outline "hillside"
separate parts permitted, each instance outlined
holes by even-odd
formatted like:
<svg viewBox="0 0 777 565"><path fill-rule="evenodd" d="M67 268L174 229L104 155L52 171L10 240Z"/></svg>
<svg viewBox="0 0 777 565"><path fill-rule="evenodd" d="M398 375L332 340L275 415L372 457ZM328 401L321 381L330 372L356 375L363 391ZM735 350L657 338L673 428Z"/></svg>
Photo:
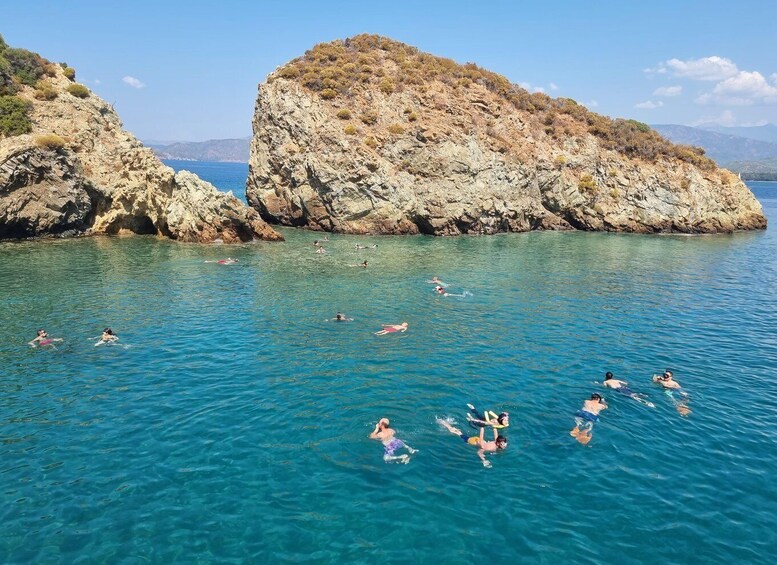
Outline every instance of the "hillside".
<svg viewBox="0 0 777 565"><path fill-rule="evenodd" d="M728 127L715 124L696 126L700 129L703 129L728 135L732 135L777 144L777 125L771 124L767 124L760 126L732 126Z"/></svg>
<svg viewBox="0 0 777 565"><path fill-rule="evenodd" d="M222 139L199 142L178 142L164 145L147 143L146 145L152 149L158 158L163 159L222 162L233 162L248 163L250 138L241 138L239 139Z"/></svg>
<svg viewBox="0 0 777 565"><path fill-rule="evenodd" d="M729 168L729 164L734 161L746 161L767 159L777 157L777 143L771 143L694 127L667 124L650 126L672 142L697 145L705 149L706 155L713 159L721 166Z"/></svg>
<svg viewBox="0 0 777 565"><path fill-rule="evenodd" d="M694 233L763 228L767 224L757 200L735 176L719 168L697 148L673 144L644 124L632 120L612 119L593 113L571 99L529 93L501 76L470 63L462 65L383 37L363 35L318 45L273 73L258 89L246 198L268 221L329 231L353 233L423 233L446 235L544 229L573 229L645 232L678 231Z"/></svg>
<svg viewBox="0 0 777 565"><path fill-rule="evenodd" d="M188 242L239 242L256 238L281 239L262 219L232 195L220 193L212 185L185 171L177 174L158 160L151 151L125 130L113 108L75 80L77 71L64 64L55 64L27 50L9 48L0 36L0 238L110 234L154 234Z"/></svg>

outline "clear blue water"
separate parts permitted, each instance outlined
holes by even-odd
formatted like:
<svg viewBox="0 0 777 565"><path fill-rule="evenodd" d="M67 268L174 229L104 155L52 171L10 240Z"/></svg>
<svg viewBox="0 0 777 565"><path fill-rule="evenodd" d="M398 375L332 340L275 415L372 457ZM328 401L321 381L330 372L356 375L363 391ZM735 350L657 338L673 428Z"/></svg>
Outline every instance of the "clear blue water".
<svg viewBox="0 0 777 565"><path fill-rule="evenodd" d="M187 170L195 174L225 192L229 191L245 202L245 189L248 172L248 163L217 162L174 160L164 160L163 162L176 171Z"/></svg>
<svg viewBox="0 0 777 565"><path fill-rule="evenodd" d="M106 238L0 244L0 519L0 562L5 563L507 563L772 563L777 549L776 435L777 429L777 230L706 237L547 233L461 238L330 236L327 255L315 255L311 243L321 235L285 229L286 242L225 247L178 244L148 237ZM464 420L465 402L513 413L507 451L491 457L493 468L483 469L473 449L435 424L435 415ZM380 416L390 416L399 435L420 450L408 465L384 464L380 444L366 438ZM567 435L583 398L601 391L610 403L586 448ZM692 397L687 418L650 381L650 375L670 366ZM654 410L606 391L595 383L609 369L652 397ZM757 183L753 186L774 226L777 221L777 183ZM40 326L65 340L56 350L32 349L26 343ZM437 297L425 281L434 274L471 297ZM122 346L93 346L104 326L113 326ZM410 323L406 334L374 337L381 323ZM356 319L347 325L323 321L339 309ZM241 260L231 267L202 262L228 255ZM356 252L356 242L380 247ZM367 270L347 265L369 259Z"/></svg>

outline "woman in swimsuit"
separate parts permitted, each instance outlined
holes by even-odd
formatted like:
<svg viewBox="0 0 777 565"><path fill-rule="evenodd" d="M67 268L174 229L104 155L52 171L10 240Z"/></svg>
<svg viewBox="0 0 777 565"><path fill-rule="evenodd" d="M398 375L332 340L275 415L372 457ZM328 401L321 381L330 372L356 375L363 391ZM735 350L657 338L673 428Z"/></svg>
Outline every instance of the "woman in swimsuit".
<svg viewBox="0 0 777 565"><path fill-rule="evenodd" d="M496 429L499 429L509 427L509 413L503 412L497 415L495 412L487 410L481 415L472 404L467 404L470 411L466 416L471 427L481 427L490 426Z"/></svg>
<svg viewBox="0 0 777 565"><path fill-rule="evenodd" d="M389 333L404 332L408 329L408 322L403 322L402 324L396 325L383 325L383 329L379 331L375 332L375 335L385 335Z"/></svg>

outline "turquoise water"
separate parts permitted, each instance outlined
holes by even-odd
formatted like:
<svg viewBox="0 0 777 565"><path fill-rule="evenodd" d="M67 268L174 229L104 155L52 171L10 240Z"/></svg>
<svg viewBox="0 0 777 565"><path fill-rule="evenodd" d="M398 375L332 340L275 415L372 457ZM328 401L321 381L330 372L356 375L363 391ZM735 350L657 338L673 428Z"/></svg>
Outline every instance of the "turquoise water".
<svg viewBox="0 0 777 565"><path fill-rule="evenodd" d="M227 247L178 244L148 237L106 238L0 244L0 493L0 563L505 563L771 563L777 547L777 501L775 443L777 428L777 231L704 237L545 233L459 238L330 236L327 255L315 255L311 243L321 235L285 229L286 242ZM474 450L435 424L436 415L464 422L465 403L512 412L508 450L490 457L494 468L483 469ZM406 465L384 464L380 444L366 438L380 416L390 416L399 436L421 451ZM609 403L586 448L568 436L574 413L593 391L603 392ZM650 381L650 375L669 366L692 397L687 418ZM604 390L594 382L608 369L651 397L654 410ZM752 184L773 224L777 221L777 183ZM26 346L39 326L66 340L53 351ZM435 296L426 280L435 274L467 298ZM120 345L94 347L95 338L107 324L121 337ZM406 334L374 337L381 323L410 322ZM327 322L339 309L356 319L347 325ZM234 266L203 263L229 255L240 259ZM380 247L356 252L356 242ZM366 259L367 270L347 266Z"/></svg>
<svg viewBox="0 0 777 565"><path fill-rule="evenodd" d="M235 196L245 201L245 189L248 172L248 163L217 162L173 160L162 161L176 171L187 170L196 174L201 178L214 185L222 191L232 191Z"/></svg>

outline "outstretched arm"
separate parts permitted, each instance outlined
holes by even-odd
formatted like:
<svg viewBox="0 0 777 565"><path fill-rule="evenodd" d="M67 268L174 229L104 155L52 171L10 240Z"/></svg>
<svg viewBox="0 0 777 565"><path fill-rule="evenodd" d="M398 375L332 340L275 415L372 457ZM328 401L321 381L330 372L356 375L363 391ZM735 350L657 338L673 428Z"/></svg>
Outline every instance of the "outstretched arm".
<svg viewBox="0 0 777 565"><path fill-rule="evenodd" d="M485 454L485 452L482 448L477 451L478 455L482 462L484 467L491 467L491 463L486 459Z"/></svg>

